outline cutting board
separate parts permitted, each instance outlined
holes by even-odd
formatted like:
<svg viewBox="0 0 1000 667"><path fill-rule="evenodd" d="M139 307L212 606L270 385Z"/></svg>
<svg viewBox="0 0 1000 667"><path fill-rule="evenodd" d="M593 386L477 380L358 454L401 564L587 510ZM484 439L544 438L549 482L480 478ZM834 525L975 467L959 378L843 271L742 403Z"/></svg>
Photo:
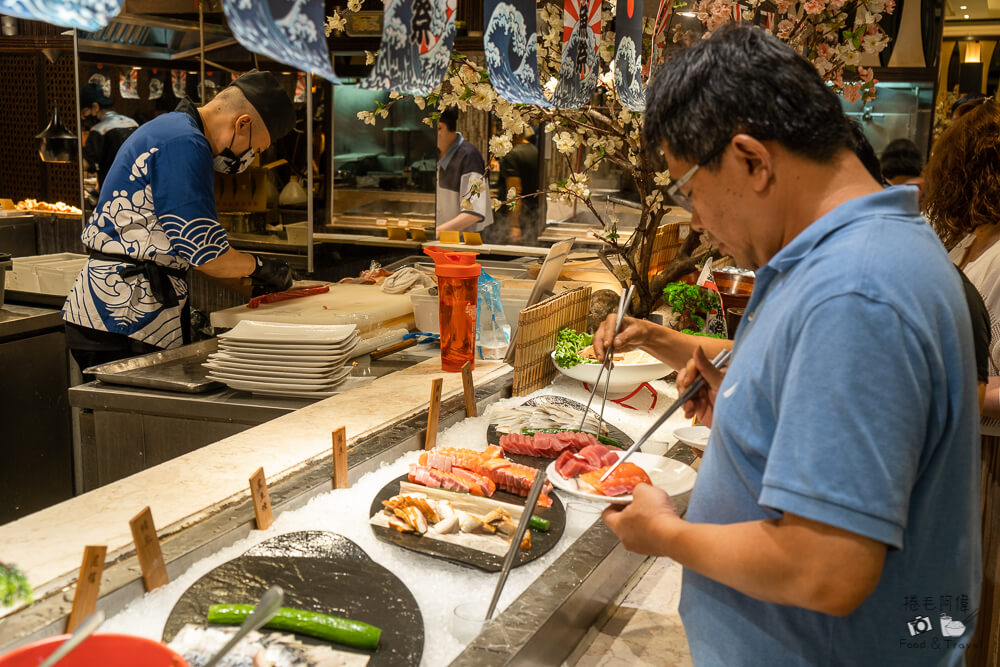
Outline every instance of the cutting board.
<svg viewBox="0 0 1000 667"><path fill-rule="evenodd" d="M393 295L383 293L379 285L332 284L328 293L293 299L270 304L263 304L254 310L243 305L211 313L211 325L217 328L232 328L241 320L325 325L356 324L361 334L387 328L413 328L413 307L408 295Z"/></svg>

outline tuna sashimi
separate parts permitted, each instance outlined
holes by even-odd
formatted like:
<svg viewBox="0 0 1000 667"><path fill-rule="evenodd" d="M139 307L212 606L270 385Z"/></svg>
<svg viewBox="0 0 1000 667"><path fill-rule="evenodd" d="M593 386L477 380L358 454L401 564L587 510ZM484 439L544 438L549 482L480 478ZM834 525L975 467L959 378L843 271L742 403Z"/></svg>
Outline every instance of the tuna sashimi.
<svg viewBox="0 0 1000 667"><path fill-rule="evenodd" d="M618 466L607 479L601 483L600 479L609 466L603 467L580 475L580 480L593 489L594 493L607 496L617 496L631 493L636 485L643 483L651 484L651 480L645 470L633 463L626 461Z"/></svg>
<svg viewBox="0 0 1000 667"><path fill-rule="evenodd" d="M535 480L535 475L539 473L536 469L509 461L505 459L494 459L488 463L487 476L496 483L497 488L526 498ZM550 507L552 502L548 495L552 488L551 483L545 481L538 503L541 507Z"/></svg>
<svg viewBox="0 0 1000 667"><path fill-rule="evenodd" d="M469 493L480 496L490 496L496 491L496 484L488 478L473 472L456 468L448 472L417 464L411 464L408 476L410 482L430 487Z"/></svg>
<svg viewBox="0 0 1000 667"><path fill-rule="evenodd" d="M555 462L555 469L559 474L568 479L613 464L618 458L618 453L602 445L589 445L578 452L564 451Z"/></svg>
<svg viewBox="0 0 1000 667"><path fill-rule="evenodd" d="M506 434L500 438L500 445L506 453L552 458L557 458L565 451L577 452L588 446L600 444L592 434L572 431L564 431L556 433L537 432L532 435L514 434Z"/></svg>

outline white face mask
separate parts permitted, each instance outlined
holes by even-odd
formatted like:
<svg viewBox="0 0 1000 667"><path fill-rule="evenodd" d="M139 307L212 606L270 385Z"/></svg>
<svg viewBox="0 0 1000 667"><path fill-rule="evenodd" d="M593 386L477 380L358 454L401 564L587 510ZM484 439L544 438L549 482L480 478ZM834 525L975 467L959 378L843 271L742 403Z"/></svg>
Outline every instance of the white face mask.
<svg viewBox="0 0 1000 667"><path fill-rule="evenodd" d="M238 156L230 149L235 140L236 134L235 128L234 133L229 146L222 150L219 154L214 157L213 164L215 171L227 174L238 174L244 171L249 167L255 156L255 152L252 146ZM250 138L252 141L252 123L250 129Z"/></svg>

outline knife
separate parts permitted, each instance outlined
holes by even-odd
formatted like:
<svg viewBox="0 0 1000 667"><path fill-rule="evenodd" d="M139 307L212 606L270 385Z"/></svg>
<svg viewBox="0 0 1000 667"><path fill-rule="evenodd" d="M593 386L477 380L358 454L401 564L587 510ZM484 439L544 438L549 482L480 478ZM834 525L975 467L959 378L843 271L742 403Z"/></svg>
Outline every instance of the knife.
<svg viewBox="0 0 1000 667"><path fill-rule="evenodd" d="M653 424L616 462L601 476L600 481L604 481L611 473L655 433L679 407L693 398L706 384L704 377L699 374L688 388L678 398ZM731 351L727 349L722 351L713 359L712 364L719 370L725 368L729 360Z"/></svg>
<svg viewBox="0 0 1000 667"><path fill-rule="evenodd" d="M487 621L491 619L498 603L500 595L505 584L514 561L520 549L520 545L547 478L545 470L538 470L533 484L526 499L525 505L501 569L500 576L485 617Z"/></svg>

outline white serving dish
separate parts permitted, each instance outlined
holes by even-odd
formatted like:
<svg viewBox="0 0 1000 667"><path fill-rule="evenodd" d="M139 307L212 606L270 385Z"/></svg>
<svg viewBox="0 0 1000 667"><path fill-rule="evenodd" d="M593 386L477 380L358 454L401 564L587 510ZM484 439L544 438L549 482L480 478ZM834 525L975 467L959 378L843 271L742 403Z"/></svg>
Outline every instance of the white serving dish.
<svg viewBox="0 0 1000 667"><path fill-rule="evenodd" d="M628 462L634 463L645 470L654 486L660 488L673 497L692 491L698 474L690 467L673 459L651 454L636 452L629 457ZM574 496L592 501L621 505L632 503L632 495L606 496L580 491L577 478L568 479L556 472L554 460L546 469L547 476L555 488Z"/></svg>
<svg viewBox="0 0 1000 667"><path fill-rule="evenodd" d="M260 343L226 340L220 340L219 345L229 349L237 349L255 352L274 351L272 352L294 351L307 352L316 354L335 353L340 353L351 349L357 345L359 338L356 334L339 344L293 343Z"/></svg>
<svg viewBox="0 0 1000 667"><path fill-rule="evenodd" d="M693 448L703 451L707 448L709 441L711 431L708 427L701 425L678 428L673 431L674 436L683 443Z"/></svg>
<svg viewBox="0 0 1000 667"><path fill-rule="evenodd" d="M270 382L228 378L215 375L214 371L208 374L208 378L221 382L234 389L253 392L259 390L277 392L286 391L294 391L302 393L310 393L316 391L325 391L331 389L350 373L350 369L344 369L345 373L339 378L326 382L321 385L313 385L294 382L290 380Z"/></svg>
<svg viewBox="0 0 1000 667"><path fill-rule="evenodd" d="M272 383L300 387L302 391L308 391L314 389L328 388L341 380L351 372L350 368L338 369L334 372L323 377L299 377L288 375L273 377L263 376L253 373L229 370L220 370L210 367L212 377L231 385L231 381L268 384Z"/></svg>
<svg viewBox="0 0 1000 667"><path fill-rule="evenodd" d="M249 358L245 356L224 351L219 351L208 356L209 361L263 368L292 369L329 370L343 365L344 360L340 359L315 361L305 360L301 357L292 358L281 356L277 360L267 359Z"/></svg>
<svg viewBox="0 0 1000 667"><path fill-rule="evenodd" d="M293 355L266 353L252 353L221 349L217 354L221 359L253 365L263 362L271 362L278 365L297 366L324 366L329 367L341 364L344 357L340 356Z"/></svg>
<svg viewBox="0 0 1000 667"><path fill-rule="evenodd" d="M271 366L263 367L217 361L205 361L203 366L218 374L223 374L244 377L251 380L251 376L266 380L281 378L327 380L338 372L343 366L335 366L331 368L284 368Z"/></svg>
<svg viewBox="0 0 1000 667"><path fill-rule="evenodd" d="M219 338L224 340L257 343L313 343L335 345L344 341L357 331L357 325L323 325L241 320L229 331L219 334Z"/></svg>
<svg viewBox="0 0 1000 667"><path fill-rule="evenodd" d="M637 364L615 364L611 370L608 392L615 393L625 392L634 389L643 383L662 378L672 372L673 368L667 364L659 361ZM569 377L585 383L592 387L597 380L602 365L597 363L587 364L579 364L571 368L563 368L555 361L555 351L550 355L557 370ZM602 391L609 376L606 371L600 378L600 391Z"/></svg>
<svg viewBox="0 0 1000 667"><path fill-rule="evenodd" d="M243 357L250 359L284 358L289 360L302 358L308 360L334 362L345 358L352 352L353 348L348 348L341 350L278 349L274 348L247 348L225 345L220 343L219 350L230 353L232 356Z"/></svg>

